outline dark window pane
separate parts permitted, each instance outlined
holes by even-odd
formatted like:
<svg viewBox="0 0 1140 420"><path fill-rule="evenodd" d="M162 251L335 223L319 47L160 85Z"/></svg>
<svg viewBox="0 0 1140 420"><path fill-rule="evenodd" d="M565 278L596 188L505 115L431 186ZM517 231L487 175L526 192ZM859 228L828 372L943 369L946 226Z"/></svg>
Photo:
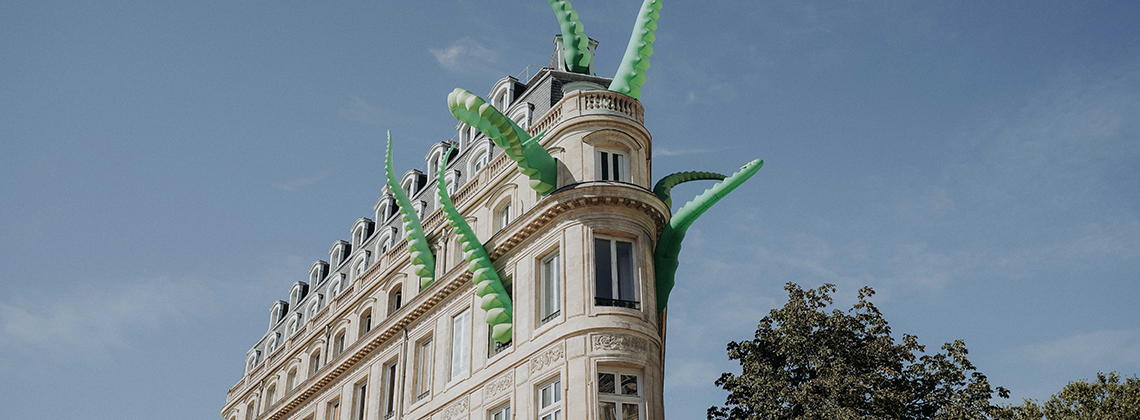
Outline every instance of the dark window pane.
<svg viewBox="0 0 1140 420"><path fill-rule="evenodd" d="M637 376L621 375L621 393L624 395L638 395L637 382Z"/></svg>
<svg viewBox="0 0 1140 420"><path fill-rule="evenodd" d="M610 373L599 373L598 378L598 392L611 394L616 393L615 386L615 375Z"/></svg>
<svg viewBox="0 0 1140 420"><path fill-rule="evenodd" d="M619 289L617 299L629 301L639 301L636 291L633 272L633 247L632 243L618 241L617 244L618 281Z"/></svg>
<svg viewBox="0 0 1140 420"><path fill-rule="evenodd" d="M610 180L609 173L609 154L605 152L601 152L601 180Z"/></svg>
<svg viewBox="0 0 1140 420"><path fill-rule="evenodd" d="M603 239L595 239L595 283L596 297L607 299L613 299L612 267L611 258L610 241Z"/></svg>

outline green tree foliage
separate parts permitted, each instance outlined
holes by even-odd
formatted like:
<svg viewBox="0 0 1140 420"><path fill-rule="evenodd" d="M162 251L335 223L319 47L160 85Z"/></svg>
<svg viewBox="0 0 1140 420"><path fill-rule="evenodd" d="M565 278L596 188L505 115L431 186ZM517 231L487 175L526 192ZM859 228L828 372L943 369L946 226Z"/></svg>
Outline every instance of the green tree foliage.
<svg viewBox="0 0 1140 420"><path fill-rule="evenodd" d="M1023 405L1006 407L994 417L1003 420L1131 420L1140 419L1140 379L1134 376L1127 378L1121 384L1121 378L1116 372L1108 374L1098 373L1096 382L1091 383L1081 380L1070 383L1040 406L1033 400L1026 399Z"/></svg>
<svg viewBox="0 0 1140 420"><path fill-rule="evenodd" d="M992 389L985 375L978 373L966 357L967 349L961 340L945 344L941 353L926 355L916 336L904 334L900 343L894 340L887 322L869 299L875 292L867 286L859 291L858 302L847 312L828 308L833 302L834 285L826 284L813 291L788 282L789 301L783 308L775 309L760 322L753 341L729 342L727 348L730 359L739 361L742 367L740 376L725 372L715 383L729 392L725 407L713 407L708 410L708 419L986 419L1001 408L989 403L994 392L1006 399L1009 391L1000 387Z"/></svg>

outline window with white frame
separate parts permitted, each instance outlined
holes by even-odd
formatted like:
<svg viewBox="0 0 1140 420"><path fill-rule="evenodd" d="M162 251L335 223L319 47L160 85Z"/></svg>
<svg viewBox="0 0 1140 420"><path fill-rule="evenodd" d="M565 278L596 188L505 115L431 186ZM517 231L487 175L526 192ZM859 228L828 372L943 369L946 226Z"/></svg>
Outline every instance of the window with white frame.
<svg viewBox="0 0 1140 420"><path fill-rule="evenodd" d="M644 404L640 372L617 369L600 368L599 369L597 386L599 407L599 420L642 420Z"/></svg>
<svg viewBox="0 0 1140 420"><path fill-rule="evenodd" d="M359 258L357 264L355 271L355 277L360 278L364 274L368 267L370 252L366 251L364 255Z"/></svg>
<svg viewBox="0 0 1140 420"><path fill-rule="evenodd" d="M511 412L509 403L497 407L489 411L488 420L511 420L510 412Z"/></svg>
<svg viewBox="0 0 1140 420"><path fill-rule="evenodd" d="M638 287L636 279L634 246L632 242L626 240L610 238L594 238L595 265L595 306L615 306L636 309L640 309Z"/></svg>
<svg viewBox="0 0 1140 420"><path fill-rule="evenodd" d="M288 372L286 382L286 392L291 391L295 387L297 378L297 368L293 368Z"/></svg>
<svg viewBox="0 0 1140 420"><path fill-rule="evenodd" d="M557 317L560 313L561 305L561 284L558 252L554 252L542 258L539 262L539 270L540 282L539 293L540 325L550 321Z"/></svg>
<svg viewBox="0 0 1140 420"><path fill-rule="evenodd" d="M452 318L451 366L449 380L452 381L465 378L470 373L471 327L471 309L467 308Z"/></svg>
<svg viewBox="0 0 1140 420"><path fill-rule="evenodd" d="M362 337L372 330L372 309L370 308L365 310L362 314L359 319L359 330L358 336Z"/></svg>
<svg viewBox="0 0 1140 420"><path fill-rule="evenodd" d="M253 420L256 416L256 405L254 401L252 401L247 404L245 416L246 420Z"/></svg>
<svg viewBox="0 0 1140 420"><path fill-rule="evenodd" d="M322 295L318 294L314 297L313 302L310 306L309 315L310 319L315 318L317 314L321 308Z"/></svg>
<svg viewBox="0 0 1140 420"><path fill-rule="evenodd" d="M494 226L496 233L509 225L511 220L511 204L509 199L496 208L494 215Z"/></svg>
<svg viewBox="0 0 1140 420"><path fill-rule="evenodd" d="M538 417L541 420L562 420L562 394L560 378L540 385L535 397L537 397Z"/></svg>
<svg viewBox="0 0 1140 420"><path fill-rule="evenodd" d="M265 404L265 408L267 409L273 405L276 401L276 383L268 387L266 391Z"/></svg>
<svg viewBox="0 0 1140 420"><path fill-rule="evenodd" d="M289 337L293 336L296 332L298 328L300 321L299 313L298 315L294 316L289 325L287 331Z"/></svg>
<svg viewBox="0 0 1140 420"><path fill-rule="evenodd" d="M476 153L473 160L472 173L479 171L489 163L490 155L489 151L485 148L480 148Z"/></svg>
<svg viewBox="0 0 1140 420"><path fill-rule="evenodd" d="M628 156L625 153L606 149L596 149L596 179L603 181L614 181L629 182Z"/></svg>
<svg viewBox="0 0 1140 420"><path fill-rule="evenodd" d="M326 416L326 420L340 420L340 399L338 398L328 403L327 407Z"/></svg>
<svg viewBox="0 0 1140 420"><path fill-rule="evenodd" d="M433 361L433 346L432 339L430 336L421 340L416 343L416 366L415 389L416 401L430 396Z"/></svg>
<svg viewBox="0 0 1140 420"><path fill-rule="evenodd" d="M390 316L397 312L402 306L402 294L401 287L398 283L389 293L388 306L388 316Z"/></svg>
<svg viewBox="0 0 1140 420"><path fill-rule="evenodd" d="M332 351L331 358L334 358L340 355L344 351L346 342L346 331L342 330L335 335L333 341L333 346Z"/></svg>
<svg viewBox="0 0 1140 420"><path fill-rule="evenodd" d="M384 418L387 419L394 417L397 405L396 404L397 393L396 392L398 372L397 371L397 360L393 360L384 365L383 370L385 388L384 393Z"/></svg>
<svg viewBox="0 0 1140 420"><path fill-rule="evenodd" d="M309 376L311 377L320 369L321 365L321 353L318 349L310 355L309 362Z"/></svg>

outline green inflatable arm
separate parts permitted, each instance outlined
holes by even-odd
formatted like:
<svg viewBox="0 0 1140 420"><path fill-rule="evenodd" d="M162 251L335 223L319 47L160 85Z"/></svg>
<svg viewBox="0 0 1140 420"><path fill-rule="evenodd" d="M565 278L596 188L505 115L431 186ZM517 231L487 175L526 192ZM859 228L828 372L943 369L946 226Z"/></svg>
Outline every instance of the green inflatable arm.
<svg viewBox="0 0 1140 420"><path fill-rule="evenodd" d="M701 180L724 180L726 176L718 173L697 171L688 171L684 172L679 172L671 174L663 178L656 183L653 189L654 194L665 203L667 207L671 209L672 205L671 196L671 189L676 185L687 182Z"/></svg>
<svg viewBox="0 0 1140 420"><path fill-rule="evenodd" d="M468 269L472 274L472 280L476 285L476 295L481 298L481 308L487 311L486 322L492 327L492 338L504 345L511 340L513 305L486 251L465 219L455 207L447 192L444 175L446 171L440 170L437 179L437 191L441 205L450 224L457 231L457 237L465 254L465 259L469 262ZM444 168L451 153L451 148L445 153L440 167Z"/></svg>
<svg viewBox="0 0 1140 420"><path fill-rule="evenodd" d="M641 94L641 87L646 81L645 73L650 66L650 57L653 52L652 44L655 40L655 32L662 5L662 0L645 0L640 10L624 56L616 74L610 85L609 90L625 94L635 99L639 99Z"/></svg>
<svg viewBox="0 0 1140 420"><path fill-rule="evenodd" d="M544 132L532 138L519 126L477 95L463 89L457 88L448 95L448 107L455 118L477 129L488 137L505 152L510 159L516 162L520 172L530 178L529 185L541 195L545 195L553 191L557 184L557 167L555 159L538 143Z"/></svg>
<svg viewBox="0 0 1140 420"><path fill-rule="evenodd" d="M658 314L665 309L671 291L675 284L675 275L679 264L678 257L686 231L696 219L722 198L753 176L763 165L763 160L755 160L743 166L740 170L714 185L677 210L664 229L654 251L654 255Z"/></svg>
<svg viewBox="0 0 1140 420"><path fill-rule="evenodd" d="M584 35L583 26L576 11L574 11L570 2L566 0L547 0L554 11L561 28L562 38L562 55L568 69L572 72L584 74L588 74L592 58L589 48L589 39Z"/></svg>
<svg viewBox="0 0 1140 420"><path fill-rule="evenodd" d="M395 173L392 161L392 138L389 130L388 134L385 169L387 184L395 195L402 218L404 228L407 238L411 261L416 270L416 274L420 277L420 288L426 288L434 282L435 262L429 243L426 238L421 221L414 211L410 198L400 185Z"/></svg>

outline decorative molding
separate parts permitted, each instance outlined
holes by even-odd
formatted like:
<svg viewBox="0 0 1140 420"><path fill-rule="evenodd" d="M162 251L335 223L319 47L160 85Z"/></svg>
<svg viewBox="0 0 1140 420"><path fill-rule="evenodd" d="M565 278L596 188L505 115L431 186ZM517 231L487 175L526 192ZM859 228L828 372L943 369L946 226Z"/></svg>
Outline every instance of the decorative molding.
<svg viewBox="0 0 1140 420"><path fill-rule="evenodd" d="M442 420L451 420L463 417L469 412L469 397L465 395L459 398L459 400L444 408L441 412Z"/></svg>
<svg viewBox="0 0 1140 420"><path fill-rule="evenodd" d="M559 342L550 349L534 355L530 360L528 364L529 373L533 374L543 370L555 362L562 359L565 355L564 344Z"/></svg>
<svg viewBox="0 0 1140 420"><path fill-rule="evenodd" d="M509 369L506 374L502 375L502 377L489 381L484 387L484 400L488 400L504 392L513 388L514 384L513 380L514 374L513 369Z"/></svg>
<svg viewBox="0 0 1140 420"><path fill-rule="evenodd" d="M624 334L601 333L603 334L595 334L591 336L591 347L593 351L617 351L631 353L645 353L648 349L648 341L644 339Z"/></svg>

